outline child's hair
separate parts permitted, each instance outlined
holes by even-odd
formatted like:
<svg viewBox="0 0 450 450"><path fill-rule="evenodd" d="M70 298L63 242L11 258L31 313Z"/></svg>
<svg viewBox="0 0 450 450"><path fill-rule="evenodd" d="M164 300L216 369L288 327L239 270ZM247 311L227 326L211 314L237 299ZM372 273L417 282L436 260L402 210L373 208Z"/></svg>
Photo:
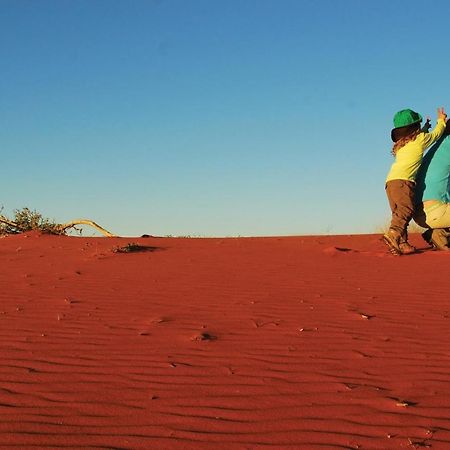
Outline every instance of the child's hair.
<svg viewBox="0 0 450 450"><path fill-rule="evenodd" d="M391 152L394 157L398 150L404 146L408 143L415 140L416 138L421 132L420 122L419 122L400 128L394 129L392 133L394 142Z"/></svg>

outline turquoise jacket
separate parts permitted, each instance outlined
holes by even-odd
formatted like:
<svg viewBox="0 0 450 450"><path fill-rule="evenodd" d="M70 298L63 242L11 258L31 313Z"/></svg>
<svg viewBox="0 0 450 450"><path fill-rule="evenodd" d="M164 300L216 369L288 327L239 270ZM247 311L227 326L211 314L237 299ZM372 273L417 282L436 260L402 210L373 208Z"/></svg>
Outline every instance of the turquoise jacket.
<svg viewBox="0 0 450 450"><path fill-rule="evenodd" d="M450 203L450 136L447 136L437 141L424 156L416 178L416 202L419 203L429 200L438 200L444 203Z"/></svg>

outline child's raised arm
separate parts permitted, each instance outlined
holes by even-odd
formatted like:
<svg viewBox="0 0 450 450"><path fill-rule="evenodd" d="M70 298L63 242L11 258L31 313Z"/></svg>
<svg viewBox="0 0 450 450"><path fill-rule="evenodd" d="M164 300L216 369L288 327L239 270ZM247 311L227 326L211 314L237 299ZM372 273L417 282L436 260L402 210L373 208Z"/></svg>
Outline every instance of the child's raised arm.
<svg viewBox="0 0 450 450"><path fill-rule="evenodd" d="M447 115L443 107L437 109L438 116L437 120L437 124L434 129L430 132L424 134L424 143L425 149L431 145L442 136L446 126Z"/></svg>

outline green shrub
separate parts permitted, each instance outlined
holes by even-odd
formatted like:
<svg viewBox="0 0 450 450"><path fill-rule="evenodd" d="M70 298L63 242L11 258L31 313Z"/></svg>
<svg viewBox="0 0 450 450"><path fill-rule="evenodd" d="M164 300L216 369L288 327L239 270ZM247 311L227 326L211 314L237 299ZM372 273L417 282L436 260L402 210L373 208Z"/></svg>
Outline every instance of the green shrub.
<svg viewBox="0 0 450 450"><path fill-rule="evenodd" d="M62 231L60 225L49 219L43 217L40 213L35 210L31 210L28 208L22 208L24 209L14 211L14 217L10 219L4 216L0 215L0 234L16 234L29 231L38 231L51 234L64 234L64 231Z"/></svg>

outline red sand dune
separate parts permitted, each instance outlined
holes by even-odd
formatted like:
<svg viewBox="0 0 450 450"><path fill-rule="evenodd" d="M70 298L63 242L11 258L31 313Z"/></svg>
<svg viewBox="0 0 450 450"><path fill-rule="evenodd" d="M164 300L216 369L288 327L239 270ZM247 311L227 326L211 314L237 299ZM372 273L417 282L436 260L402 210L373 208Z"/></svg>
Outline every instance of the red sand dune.
<svg viewBox="0 0 450 450"><path fill-rule="evenodd" d="M449 255L429 250L417 255L392 257L376 235L309 237L198 239L160 238L86 238L43 236L30 234L0 238L0 448L26 449L266 449L345 449L450 448L450 279L448 275ZM152 247L140 253L114 253L111 249L133 242ZM423 248L419 235L412 240Z"/></svg>

